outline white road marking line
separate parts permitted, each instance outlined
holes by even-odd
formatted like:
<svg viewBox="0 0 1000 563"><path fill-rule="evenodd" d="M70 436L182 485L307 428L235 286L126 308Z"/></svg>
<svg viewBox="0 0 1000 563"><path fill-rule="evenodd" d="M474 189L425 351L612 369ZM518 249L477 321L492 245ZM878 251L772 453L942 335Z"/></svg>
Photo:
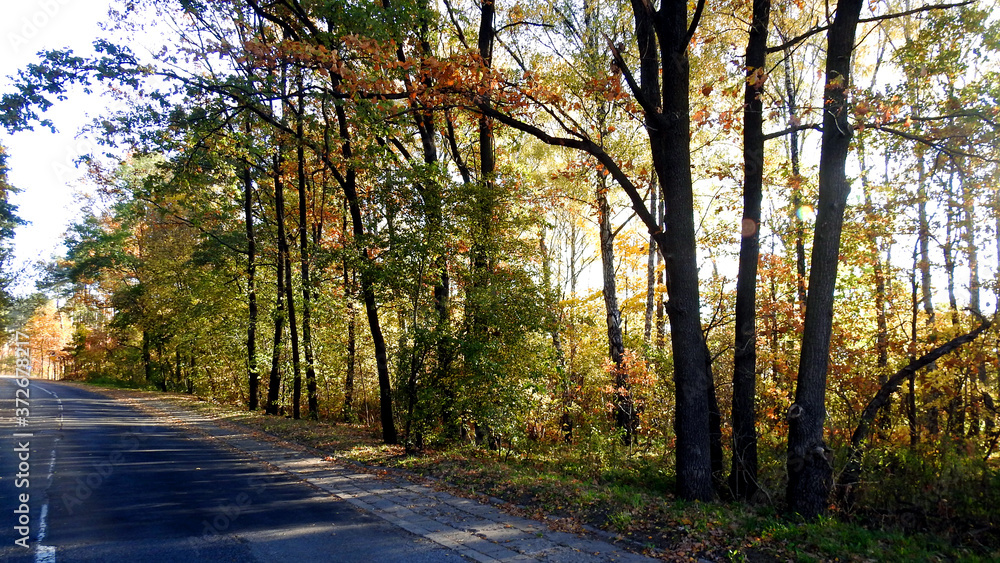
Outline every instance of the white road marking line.
<svg viewBox="0 0 1000 563"><path fill-rule="evenodd" d="M53 546L46 546L42 544L47 532L48 495L47 492L51 486L53 479L56 460L56 445L59 440L59 434L57 430L53 443L51 452L47 482L44 495L45 500L40 510L39 525L36 547L35 563L56 563L56 548ZM36 388L49 394L56 399L59 412L58 423L58 430L61 431L63 420L63 406L61 400L57 394L35 384Z"/></svg>

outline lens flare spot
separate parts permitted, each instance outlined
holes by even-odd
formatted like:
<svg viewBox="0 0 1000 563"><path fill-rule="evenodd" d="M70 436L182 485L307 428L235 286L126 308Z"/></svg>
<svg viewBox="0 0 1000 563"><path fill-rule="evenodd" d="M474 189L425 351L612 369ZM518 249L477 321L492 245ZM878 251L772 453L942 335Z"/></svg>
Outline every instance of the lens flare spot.
<svg viewBox="0 0 1000 563"><path fill-rule="evenodd" d="M757 232L757 224L753 219L747 218L742 219L741 233L744 238L752 236Z"/></svg>
<svg viewBox="0 0 1000 563"><path fill-rule="evenodd" d="M809 205L801 205L796 211L796 215L799 220L806 222L814 220L816 216L815 211L813 207Z"/></svg>

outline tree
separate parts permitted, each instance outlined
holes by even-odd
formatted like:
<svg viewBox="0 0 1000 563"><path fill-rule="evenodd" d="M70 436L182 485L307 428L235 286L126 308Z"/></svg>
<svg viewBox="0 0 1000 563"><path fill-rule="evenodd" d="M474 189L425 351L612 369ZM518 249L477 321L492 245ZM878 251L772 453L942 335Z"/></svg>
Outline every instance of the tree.
<svg viewBox="0 0 1000 563"><path fill-rule="evenodd" d="M759 489L757 481L756 378L756 296L764 167L763 88L765 77L767 31L770 12L770 0L755 0L746 54L746 82L744 98L744 207L741 230L741 239L736 301L735 352L733 382L733 441L732 468L729 478L729 487L735 497L742 499L752 499Z"/></svg>
<svg viewBox="0 0 1000 563"><path fill-rule="evenodd" d="M16 215L17 207L10 203L10 195L19 191L8 181L7 153L5 148L0 144L0 319L9 324L13 298L10 291L11 285L15 282L12 262L13 254L10 245L16 227L26 223Z"/></svg>
<svg viewBox="0 0 1000 563"><path fill-rule="evenodd" d="M853 129L849 122L848 95L851 82L851 59L855 43L855 34L863 2L859 0L840 0L828 33L823 112L823 137L820 159L819 196L806 306L806 312L795 399L788 412L789 430L787 466L789 477L786 494L788 504L791 510L808 518L824 513L832 484L832 458L824 437L826 379L828 367L833 307L844 215L850 188L846 173L846 162Z"/></svg>

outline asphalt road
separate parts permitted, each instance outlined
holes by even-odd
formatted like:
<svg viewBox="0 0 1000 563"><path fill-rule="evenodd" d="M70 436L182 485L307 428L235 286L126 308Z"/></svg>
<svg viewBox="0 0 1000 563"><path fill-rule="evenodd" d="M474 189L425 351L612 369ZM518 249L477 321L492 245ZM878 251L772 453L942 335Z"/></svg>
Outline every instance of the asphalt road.
<svg viewBox="0 0 1000 563"><path fill-rule="evenodd" d="M49 381L32 380L24 393L14 378L0 378L0 562L133 562L255 561L304 563L312 561L441 562L466 560L450 550L405 531L261 463L216 446L213 441L164 424L143 413L86 390Z"/></svg>

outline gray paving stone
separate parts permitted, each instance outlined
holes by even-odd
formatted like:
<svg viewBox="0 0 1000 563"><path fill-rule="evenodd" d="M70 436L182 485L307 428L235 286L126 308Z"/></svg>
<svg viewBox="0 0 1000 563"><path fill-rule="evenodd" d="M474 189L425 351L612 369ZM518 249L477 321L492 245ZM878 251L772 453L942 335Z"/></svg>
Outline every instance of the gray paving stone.
<svg viewBox="0 0 1000 563"><path fill-rule="evenodd" d="M187 424L281 470L297 476L361 509L372 513L401 528L447 547L472 560L483 562L508 561L537 561L577 563L602 562L638 563L652 559L625 550L608 542L564 532L553 532L537 521L506 514L495 505L455 496L420 483L413 483L396 475L372 474L357 470L356 466L325 461L314 454L275 442L257 440L246 434L216 426L211 420L195 413L181 412L170 405L158 404L158 408Z"/></svg>
<svg viewBox="0 0 1000 563"><path fill-rule="evenodd" d="M600 557L563 546L561 546L544 554L544 561L551 563L602 563L605 561Z"/></svg>
<svg viewBox="0 0 1000 563"><path fill-rule="evenodd" d="M536 556L555 549L559 547L558 544L544 538L534 537L526 537L512 540L505 544L508 548L523 554Z"/></svg>

